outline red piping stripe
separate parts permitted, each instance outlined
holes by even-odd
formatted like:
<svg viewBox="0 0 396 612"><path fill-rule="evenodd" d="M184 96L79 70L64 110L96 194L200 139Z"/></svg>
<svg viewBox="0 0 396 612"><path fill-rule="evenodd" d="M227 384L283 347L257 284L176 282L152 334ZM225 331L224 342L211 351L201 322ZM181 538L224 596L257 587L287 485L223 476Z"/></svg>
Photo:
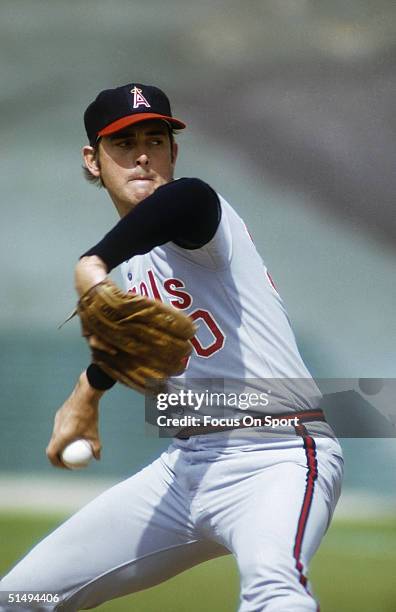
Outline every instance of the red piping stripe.
<svg viewBox="0 0 396 612"><path fill-rule="evenodd" d="M315 483L318 475L316 455L316 446L313 438L303 433L303 439L308 468L306 480L306 487L296 533L293 555L296 563L296 568L299 573L299 580L302 585L308 592L307 585L308 580L304 573L304 568L300 558L301 554L302 544L305 531L313 498Z"/></svg>

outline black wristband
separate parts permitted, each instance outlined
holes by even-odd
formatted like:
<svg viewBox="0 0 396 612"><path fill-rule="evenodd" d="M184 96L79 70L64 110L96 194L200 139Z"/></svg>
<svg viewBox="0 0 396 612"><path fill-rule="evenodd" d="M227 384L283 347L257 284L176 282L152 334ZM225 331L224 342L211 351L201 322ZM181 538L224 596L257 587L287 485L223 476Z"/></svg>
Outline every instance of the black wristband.
<svg viewBox="0 0 396 612"><path fill-rule="evenodd" d="M109 376L95 363L91 363L86 371L87 378L90 385L95 389L103 391L111 388L115 385L116 381Z"/></svg>

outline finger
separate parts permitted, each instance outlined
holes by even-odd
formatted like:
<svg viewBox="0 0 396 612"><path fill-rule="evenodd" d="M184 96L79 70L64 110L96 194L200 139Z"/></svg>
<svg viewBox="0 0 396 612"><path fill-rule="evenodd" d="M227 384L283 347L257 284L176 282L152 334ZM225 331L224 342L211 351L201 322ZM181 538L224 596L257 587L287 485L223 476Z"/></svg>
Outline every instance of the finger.
<svg viewBox="0 0 396 612"><path fill-rule="evenodd" d="M69 469L63 463L60 458L60 454L57 450L57 449L53 443L50 443L46 449L46 453L47 457L52 465L59 468L64 469Z"/></svg>
<svg viewBox="0 0 396 612"><path fill-rule="evenodd" d="M88 343L91 348L103 351L113 355L117 354L117 350L112 346L108 344L94 335L90 335L88 339Z"/></svg>
<svg viewBox="0 0 396 612"><path fill-rule="evenodd" d="M90 439L88 440L91 446L94 458L97 460L101 460L101 444L99 440L95 439Z"/></svg>
<svg viewBox="0 0 396 612"><path fill-rule="evenodd" d="M100 461L101 459L101 449L97 449L99 450L93 450L93 455L95 459L95 460Z"/></svg>

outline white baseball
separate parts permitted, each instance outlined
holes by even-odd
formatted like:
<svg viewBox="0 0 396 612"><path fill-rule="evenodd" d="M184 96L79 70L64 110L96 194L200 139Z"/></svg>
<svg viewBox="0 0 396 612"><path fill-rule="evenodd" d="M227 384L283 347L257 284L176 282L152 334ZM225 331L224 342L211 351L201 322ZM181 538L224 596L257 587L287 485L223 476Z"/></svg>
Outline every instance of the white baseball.
<svg viewBox="0 0 396 612"><path fill-rule="evenodd" d="M92 448L90 444L87 440L83 439L78 439L71 443L65 447L61 454L61 459L64 465L72 469L79 469L83 468L87 466L91 460L93 456Z"/></svg>

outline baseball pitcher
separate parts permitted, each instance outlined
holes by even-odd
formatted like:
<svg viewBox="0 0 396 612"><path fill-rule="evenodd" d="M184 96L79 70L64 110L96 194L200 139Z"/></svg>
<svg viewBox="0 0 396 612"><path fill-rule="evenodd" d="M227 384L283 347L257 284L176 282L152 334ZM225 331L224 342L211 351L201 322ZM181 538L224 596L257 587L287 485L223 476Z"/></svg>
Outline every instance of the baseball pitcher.
<svg viewBox="0 0 396 612"><path fill-rule="evenodd" d="M285 307L241 218L216 190L199 178L173 178L178 149L174 134L187 126L172 115L168 98L158 87L134 83L101 92L87 109L84 116L88 142L83 149L86 178L106 189L121 219L97 244L87 249L75 267L75 280L82 331L92 350L92 362L81 375L73 391L57 413L47 455L54 467L65 468L60 455L68 444L81 438L89 442L95 457L99 460L98 409L101 396L118 381L151 397L158 415L157 425L171 431L170 446L154 462L93 500L37 545L1 580L1 592L29 591L58 593L59 602L20 602L18 610L78 610L96 607L108 600L151 587L199 563L224 554L233 554L240 573L240 612L312 612L319 609L308 582L308 566L329 525L340 493L343 469L342 451L318 405L321 396L300 356ZM121 264L124 283L123 291L108 279L109 272ZM15 605L2 599L0 611L15 610Z"/></svg>

